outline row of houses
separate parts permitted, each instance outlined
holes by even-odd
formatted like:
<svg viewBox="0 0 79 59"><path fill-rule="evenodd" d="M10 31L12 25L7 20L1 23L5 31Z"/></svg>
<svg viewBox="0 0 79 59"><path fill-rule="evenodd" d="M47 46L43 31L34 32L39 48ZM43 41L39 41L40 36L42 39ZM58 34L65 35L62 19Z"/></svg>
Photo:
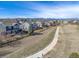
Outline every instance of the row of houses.
<svg viewBox="0 0 79 59"><path fill-rule="evenodd" d="M9 25L7 25L2 22L0 22L0 33L10 34L15 33L13 34L24 33L22 32L26 33L30 33L29 34L34 32L35 30L45 28L43 27L55 26L57 22L55 21L48 21L44 22L40 21L33 22L21 21L17 21L13 23L12 23Z"/></svg>
<svg viewBox="0 0 79 59"><path fill-rule="evenodd" d="M31 34L36 30L37 30L50 27L51 26L55 26L59 23L55 21L43 21L45 22L41 21L37 21L33 22L32 20L32 22L24 21L17 21L7 24L3 23L5 22L0 22L0 46L1 46L7 42L11 42L19 39L23 37L24 36L26 36L26 34ZM23 34L24 34L24 35L23 36ZM19 38L18 39L18 37L19 37Z"/></svg>
<svg viewBox="0 0 79 59"><path fill-rule="evenodd" d="M79 24L79 20L62 20L63 25L64 24L69 24L67 23L72 24Z"/></svg>

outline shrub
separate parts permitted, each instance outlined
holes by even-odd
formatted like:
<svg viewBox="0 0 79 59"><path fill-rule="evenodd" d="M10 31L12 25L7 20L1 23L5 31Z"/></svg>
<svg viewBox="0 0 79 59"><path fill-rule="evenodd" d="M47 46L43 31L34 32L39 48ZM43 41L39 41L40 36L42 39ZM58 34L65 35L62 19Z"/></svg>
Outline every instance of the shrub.
<svg viewBox="0 0 79 59"><path fill-rule="evenodd" d="M75 52L74 53L70 53L72 54L68 57L71 58L79 58L79 54Z"/></svg>

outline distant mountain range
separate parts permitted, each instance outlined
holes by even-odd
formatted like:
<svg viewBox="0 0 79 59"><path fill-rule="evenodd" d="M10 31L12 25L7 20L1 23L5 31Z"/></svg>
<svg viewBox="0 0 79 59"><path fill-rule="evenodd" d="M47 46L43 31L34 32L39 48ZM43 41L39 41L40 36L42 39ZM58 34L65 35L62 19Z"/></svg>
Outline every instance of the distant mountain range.
<svg viewBox="0 0 79 59"><path fill-rule="evenodd" d="M39 20L43 21L46 20L44 21L53 20L79 20L79 18L1 18L0 21L5 20L23 20L32 21L36 20L34 21Z"/></svg>

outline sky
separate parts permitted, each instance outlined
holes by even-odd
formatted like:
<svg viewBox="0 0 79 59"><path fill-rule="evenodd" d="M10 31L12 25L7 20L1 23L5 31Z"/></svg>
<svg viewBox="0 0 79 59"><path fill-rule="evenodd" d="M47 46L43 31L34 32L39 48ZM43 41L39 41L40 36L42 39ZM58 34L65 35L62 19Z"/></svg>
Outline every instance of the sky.
<svg viewBox="0 0 79 59"><path fill-rule="evenodd" d="M24 18L79 18L79 1L0 1L0 18L19 18L17 17Z"/></svg>

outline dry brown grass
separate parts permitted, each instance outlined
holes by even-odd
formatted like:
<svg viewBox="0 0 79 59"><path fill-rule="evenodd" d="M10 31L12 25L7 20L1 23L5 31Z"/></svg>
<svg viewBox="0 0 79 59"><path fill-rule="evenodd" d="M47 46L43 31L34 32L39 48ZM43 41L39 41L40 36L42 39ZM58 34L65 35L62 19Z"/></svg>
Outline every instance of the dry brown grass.
<svg viewBox="0 0 79 59"><path fill-rule="evenodd" d="M50 35L46 35L48 36L44 38L37 43L28 47L24 47L18 50L13 53L6 56L7 57L16 58L25 57L35 53L36 52L41 50L45 47L51 42L55 32L55 30L54 30L50 33L48 34Z"/></svg>

